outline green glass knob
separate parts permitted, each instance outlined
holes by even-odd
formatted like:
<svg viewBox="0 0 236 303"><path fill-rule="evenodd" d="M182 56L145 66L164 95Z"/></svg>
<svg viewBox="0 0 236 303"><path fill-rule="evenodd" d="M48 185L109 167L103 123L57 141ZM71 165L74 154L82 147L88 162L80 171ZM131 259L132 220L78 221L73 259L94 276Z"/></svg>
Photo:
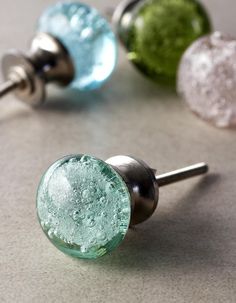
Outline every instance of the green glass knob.
<svg viewBox="0 0 236 303"><path fill-rule="evenodd" d="M113 250L121 243L127 232L130 224L131 210L130 195L126 184L121 177L110 165L94 157L81 155L69 156L57 161L47 171L43 177L39 186L37 197L37 207L38 217L43 230L49 239L58 249L67 254L75 257L93 259L101 256Z"/></svg>
<svg viewBox="0 0 236 303"><path fill-rule="evenodd" d="M206 12L202 5L195 0L124 0L117 8L113 18L118 35L121 41L128 51L128 58L140 71L152 79L160 83L169 84L175 84L177 69L182 55L189 45L198 38L210 32L211 28L210 22Z"/></svg>

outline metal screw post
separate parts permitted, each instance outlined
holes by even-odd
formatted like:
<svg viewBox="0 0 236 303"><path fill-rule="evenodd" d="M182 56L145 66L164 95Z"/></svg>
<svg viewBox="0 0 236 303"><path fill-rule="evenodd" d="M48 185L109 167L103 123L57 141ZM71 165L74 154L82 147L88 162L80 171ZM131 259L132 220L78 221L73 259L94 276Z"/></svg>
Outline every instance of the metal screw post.
<svg viewBox="0 0 236 303"><path fill-rule="evenodd" d="M156 175L156 180L159 186L159 187L164 186L183 180L196 176L207 173L209 168L208 169L208 165L205 163L199 163L185 168L174 171L164 174L157 176Z"/></svg>
<svg viewBox="0 0 236 303"><path fill-rule="evenodd" d="M11 80L8 80L2 84L0 84L0 98L6 95L14 90L18 87L19 83L15 81Z"/></svg>

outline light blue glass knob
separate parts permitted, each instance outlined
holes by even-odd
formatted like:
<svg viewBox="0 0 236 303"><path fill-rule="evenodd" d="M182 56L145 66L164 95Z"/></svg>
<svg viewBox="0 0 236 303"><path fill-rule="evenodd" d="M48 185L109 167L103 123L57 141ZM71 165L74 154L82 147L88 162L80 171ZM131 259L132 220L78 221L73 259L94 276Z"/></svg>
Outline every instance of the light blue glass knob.
<svg viewBox="0 0 236 303"><path fill-rule="evenodd" d="M46 87L48 83L54 83L62 87L70 85L77 90L90 90L99 88L111 75L115 67L117 60L117 44L115 36L110 27L109 23L93 8L79 2L67 2L55 4L45 11L39 20L38 25L38 31L32 41L30 50L26 53L16 50L11 50L6 53L2 60L2 70L5 81L0 87L0 98L13 91L17 98L32 106L36 106L40 105L45 101L46 91Z"/></svg>
<svg viewBox="0 0 236 303"><path fill-rule="evenodd" d="M86 90L95 89L99 87L108 79L115 67L117 59L117 45L115 36L110 27L109 23L93 8L79 2L68 2L63 3L57 3L49 8L44 12L39 20L38 31L50 34L55 37L58 38L68 51L72 59L75 71L75 77L71 85L81 90Z"/></svg>

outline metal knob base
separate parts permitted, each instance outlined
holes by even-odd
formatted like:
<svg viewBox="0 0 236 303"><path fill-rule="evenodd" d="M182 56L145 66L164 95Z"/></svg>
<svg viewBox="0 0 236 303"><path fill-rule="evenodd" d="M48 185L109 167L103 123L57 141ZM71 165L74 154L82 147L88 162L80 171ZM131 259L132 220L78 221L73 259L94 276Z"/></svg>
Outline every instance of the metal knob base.
<svg viewBox="0 0 236 303"><path fill-rule="evenodd" d="M152 169L147 166L143 161L127 156L116 156L106 160L106 163L110 164L121 176L124 180L129 190L131 197L131 209L132 207L131 225L135 225L147 220L154 213L157 206L158 201L159 197L159 193L158 184L155 178L155 175Z"/></svg>
<svg viewBox="0 0 236 303"><path fill-rule="evenodd" d="M62 86L68 85L74 79L74 67L68 52L62 44L55 38L48 34L42 33L38 33L32 41L31 48L28 54L24 54L16 50L9 51L3 58L2 63L2 67L3 75L6 81L0 88L0 97L1 97L13 90L17 98L33 106L41 105L45 99L46 90L45 89L47 83L52 82L56 82Z"/></svg>
<svg viewBox="0 0 236 303"><path fill-rule="evenodd" d="M119 3L114 12L112 18L112 23L115 30L120 40L124 47L126 47L126 42L129 28L133 18L134 13L133 15L134 10L145 0L124 0Z"/></svg>

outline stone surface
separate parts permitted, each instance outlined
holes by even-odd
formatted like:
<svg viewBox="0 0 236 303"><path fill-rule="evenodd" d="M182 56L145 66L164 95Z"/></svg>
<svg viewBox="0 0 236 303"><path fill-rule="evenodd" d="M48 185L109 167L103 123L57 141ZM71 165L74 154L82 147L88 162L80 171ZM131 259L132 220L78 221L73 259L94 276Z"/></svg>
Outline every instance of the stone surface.
<svg viewBox="0 0 236 303"><path fill-rule="evenodd" d="M39 20L38 27L38 31L45 32L53 35L59 39L62 42L69 52L73 60L75 69L75 77L72 86L81 90L86 90L95 89L99 87L109 78L115 67L117 59L117 45L115 36L111 30L109 23L93 8L85 4L78 2L68 2L60 3L60 2L48 8L42 15Z"/></svg>
<svg viewBox="0 0 236 303"><path fill-rule="evenodd" d="M141 1L133 10L132 20L129 24L129 28L126 32L123 38L125 44L128 50L128 58L145 74L158 82L170 84L175 82L177 68L182 54L191 43L201 36L209 32L211 28L209 19L203 7L195 0L154 0L150 1Z"/></svg>
<svg viewBox="0 0 236 303"><path fill-rule="evenodd" d="M223 127L236 126L236 46L236 40L229 37L225 36L219 32L216 32L208 36L198 40L188 49L184 55L179 68L178 90L185 101L194 112L202 118L210 122L219 127Z"/></svg>
<svg viewBox="0 0 236 303"><path fill-rule="evenodd" d="M130 195L126 185L122 178L106 163L93 157L84 155L79 155L75 156L69 156L55 162L47 171L42 179L38 190L37 201L37 208L39 221L46 235L56 247L65 253L75 257L93 259L102 256L116 248L123 240L129 228L131 212L131 206Z"/></svg>

